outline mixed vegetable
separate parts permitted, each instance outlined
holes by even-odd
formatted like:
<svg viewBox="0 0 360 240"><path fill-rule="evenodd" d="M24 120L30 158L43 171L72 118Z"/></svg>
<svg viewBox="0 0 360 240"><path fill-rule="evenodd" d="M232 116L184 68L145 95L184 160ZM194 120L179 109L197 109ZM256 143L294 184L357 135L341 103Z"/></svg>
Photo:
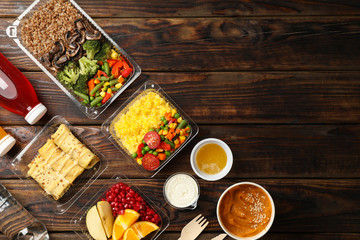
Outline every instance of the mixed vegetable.
<svg viewBox="0 0 360 240"><path fill-rule="evenodd" d="M83 105L89 105L92 107L99 107L106 103L123 85L131 74L133 69L127 62L112 46L108 41L94 40L86 40L82 46L83 50L86 51L86 56L81 57L77 62L73 61L68 62L64 67L63 70L57 73L57 79L59 80L72 90L82 101Z"/></svg>
<svg viewBox="0 0 360 240"><path fill-rule="evenodd" d="M150 129L145 135L142 141L138 146L137 152L132 153L132 157L136 159L137 163L143 166L147 170L153 171L157 169L160 165L160 161L163 161L170 157L172 153L184 143L188 137L191 131L191 127L186 120L185 121L175 109L171 113L167 113L160 118L160 123L158 128L154 129Z"/></svg>

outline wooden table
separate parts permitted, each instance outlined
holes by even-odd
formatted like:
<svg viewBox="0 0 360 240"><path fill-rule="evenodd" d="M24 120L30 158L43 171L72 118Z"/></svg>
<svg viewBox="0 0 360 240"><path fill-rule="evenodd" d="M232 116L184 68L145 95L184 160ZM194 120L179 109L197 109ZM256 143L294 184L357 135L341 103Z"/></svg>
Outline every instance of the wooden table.
<svg viewBox="0 0 360 240"><path fill-rule="evenodd" d="M224 189L234 183L242 181L251 181L261 184L271 193L276 206L276 216L271 231L262 239L360 239L360 79L360 2L355 0L311 1L276 0L270 1L165 1L131 0L127 1L107 0L78 0L79 5L116 41L136 60L144 72L97 120L88 120L71 101L6 35L4 29L33 1L29 0L15 1L1 0L0 8L0 51L29 78L42 102L48 107L48 114L35 126L30 126L20 117L0 108L0 124L17 139L17 146L0 161L0 180L21 203L35 216L46 224L52 239L77 239L69 222L74 212L70 211L63 215L51 215L48 209L42 207L40 197L20 181L9 169L9 162L54 115L62 115L72 124L84 130L86 134L96 136L94 142L109 161L109 168L94 186L99 186L116 173L124 173L166 208L172 223L159 239L177 239L181 228L197 214L202 213L210 220L210 224L198 239L209 239L222 231L214 214L217 200ZM152 180L143 179L106 138L100 132L100 124L141 85L148 80L155 80L199 126L200 131L197 137ZM201 186L199 206L194 211L177 211L165 204L162 194L162 186L166 177L176 172L183 171L194 175L189 163L190 152L197 142L208 137L220 138L228 143L233 151L235 161L232 169L226 178L215 182L199 181Z"/></svg>

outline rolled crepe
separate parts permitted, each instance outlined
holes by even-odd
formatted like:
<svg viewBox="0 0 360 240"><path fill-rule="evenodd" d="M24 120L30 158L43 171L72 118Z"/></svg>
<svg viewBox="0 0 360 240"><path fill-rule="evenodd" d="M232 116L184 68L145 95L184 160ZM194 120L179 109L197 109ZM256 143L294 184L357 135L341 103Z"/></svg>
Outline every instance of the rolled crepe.
<svg viewBox="0 0 360 240"><path fill-rule="evenodd" d="M55 144L60 147L63 151L71 156L77 163L77 164L86 169L91 169L98 161L99 163L99 158L93 153L72 134L65 124L61 124L56 132L51 136Z"/></svg>

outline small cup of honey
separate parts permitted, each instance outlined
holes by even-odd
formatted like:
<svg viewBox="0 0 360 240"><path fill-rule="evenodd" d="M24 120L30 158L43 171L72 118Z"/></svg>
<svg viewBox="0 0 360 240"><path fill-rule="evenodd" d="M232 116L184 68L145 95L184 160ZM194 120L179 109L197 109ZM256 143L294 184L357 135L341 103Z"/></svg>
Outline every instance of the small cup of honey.
<svg viewBox="0 0 360 240"><path fill-rule="evenodd" d="M194 172L201 178L205 180L211 181L215 181L220 179L226 176L229 172L232 166L233 162L233 157L232 152L230 148L226 143L221 140L214 138L208 138L203 140L196 144L191 153L190 160L191 165Z"/></svg>

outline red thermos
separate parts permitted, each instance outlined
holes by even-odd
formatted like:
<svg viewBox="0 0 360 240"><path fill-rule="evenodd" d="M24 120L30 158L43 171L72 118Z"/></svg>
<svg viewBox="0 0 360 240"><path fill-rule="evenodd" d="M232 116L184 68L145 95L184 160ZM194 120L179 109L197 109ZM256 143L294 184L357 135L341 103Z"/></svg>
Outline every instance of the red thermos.
<svg viewBox="0 0 360 240"><path fill-rule="evenodd" d="M28 79L13 65L0 53L0 106L16 114L23 116L30 125L34 124L43 117L47 110L47 109L38 99L34 89Z"/></svg>

